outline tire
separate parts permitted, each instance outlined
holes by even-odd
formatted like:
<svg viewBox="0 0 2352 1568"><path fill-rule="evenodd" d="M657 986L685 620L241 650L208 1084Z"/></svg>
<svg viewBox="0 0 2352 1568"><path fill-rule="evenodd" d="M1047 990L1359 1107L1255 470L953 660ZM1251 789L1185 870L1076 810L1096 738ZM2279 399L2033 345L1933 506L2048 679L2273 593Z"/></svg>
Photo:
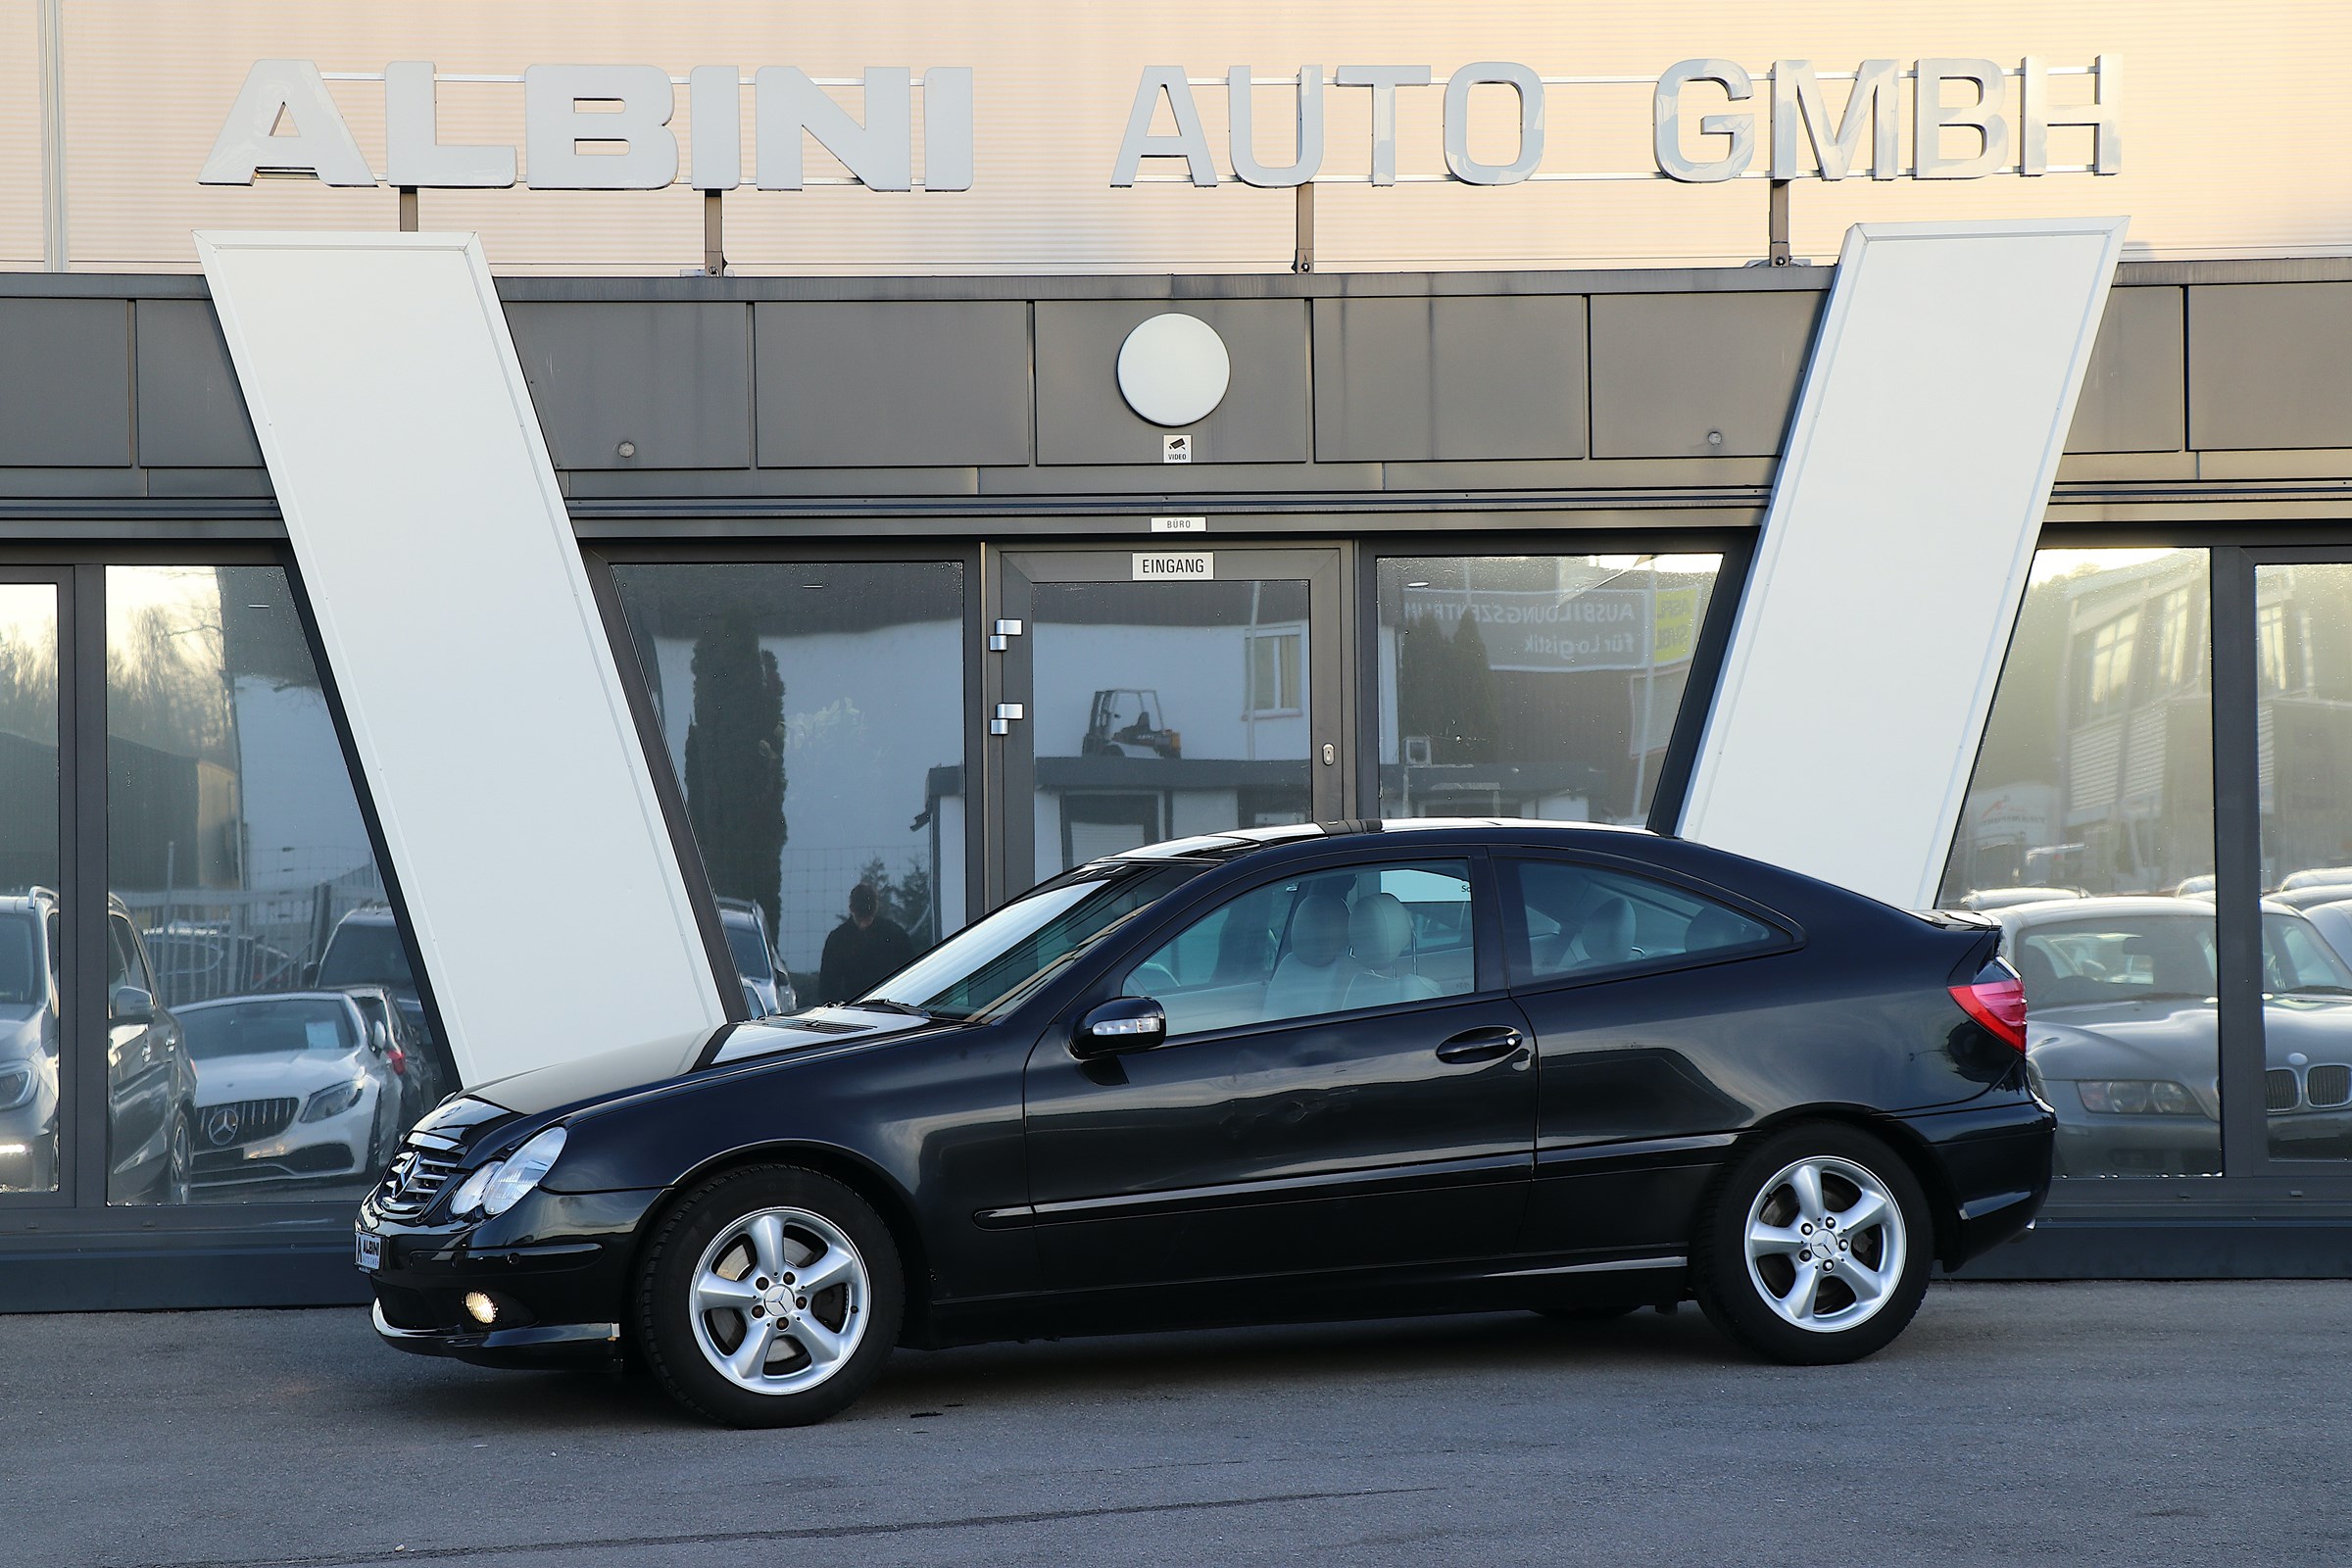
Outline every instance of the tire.
<svg viewBox="0 0 2352 1568"><path fill-rule="evenodd" d="M1925 1294L1935 1247L1933 1219L1925 1194L1909 1166L1884 1142L1844 1123L1809 1122L1780 1130L1750 1147L1723 1172L1710 1196L1691 1250L1692 1292L1710 1321L1726 1336L1764 1357L1788 1364L1821 1365L1855 1361L1886 1347L1908 1325Z"/></svg>
<svg viewBox="0 0 2352 1568"><path fill-rule="evenodd" d="M184 1206L190 1201L193 1182L193 1138L190 1119L192 1112L183 1109L172 1112L171 1129L167 1136L167 1154L158 1181L154 1200L158 1205Z"/></svg>
<svg viewBox="0 0 2352 1568"><path fill-rule="evenodd" d="M905 1309L905 1280L897 1244L873 1207L846 1185L808 1169L770 1164L725 1173L694 1187L660 1222L638 1276L636 1340L649 1369L684 1406L716 1423L749 1428L799 1426L827 1419L857 1399L877 1376L897 1340ZM803 1277L812 1269L825 1282L809 1293Z"/></svg>

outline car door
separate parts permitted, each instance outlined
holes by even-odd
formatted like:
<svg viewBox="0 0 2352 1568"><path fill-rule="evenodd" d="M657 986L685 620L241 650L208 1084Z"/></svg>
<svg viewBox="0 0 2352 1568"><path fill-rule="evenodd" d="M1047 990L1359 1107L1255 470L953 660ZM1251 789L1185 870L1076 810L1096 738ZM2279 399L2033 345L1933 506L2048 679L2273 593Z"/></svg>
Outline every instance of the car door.
<svg viewBox="0 0 2352 1568"><path fill-rule="evenodd" d="M1067 1047L1075 1011L1035 1047L1026 1073L1026 1130L1042 1266L1052 1288L1082 1289L1427 1263L1507 1251L1521 1225L1532 1154L1536 1093L1524 1018L1503 992L1491 888L1481 856L1340 858L1286 869L1140 943L1079 1006L1119 995L1155 997L1169 1014L1169 1036L1157 1049L1080 1062Z"/></svg>
<svg viewBox="0 0 2352 1568"><path fill-rule="evenodd" d="M1537 1161L1526 1237L1529 1250L1548 1253L1678 1253L1686 1244L1691 1216L1724 1150L1772 1099L1768 1078L1778 1052L1808 1050L1805 1010L1778 995L1780 967L1796 947L1796 935L1774 915L1727 892L1644 867L1563 856L1498 853L1495 860L1512 995L1532 1025L1539 1054Z"/></svg>

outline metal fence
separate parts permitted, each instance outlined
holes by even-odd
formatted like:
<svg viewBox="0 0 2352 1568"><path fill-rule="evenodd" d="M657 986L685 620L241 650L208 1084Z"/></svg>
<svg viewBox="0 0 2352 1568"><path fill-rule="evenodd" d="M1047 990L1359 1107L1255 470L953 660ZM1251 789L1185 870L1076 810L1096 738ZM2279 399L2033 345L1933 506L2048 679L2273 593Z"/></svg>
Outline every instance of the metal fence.
<svg viewBox="0 0 2352 1568"><path fill-rule="evenodd" d="M353 909L387 902L383 885L372 862L304 886L267 890L179 889L116 893L141 933L156 973L159 1003L168 1008L235 994L296 989L309 984L337 923Z"/></svg>

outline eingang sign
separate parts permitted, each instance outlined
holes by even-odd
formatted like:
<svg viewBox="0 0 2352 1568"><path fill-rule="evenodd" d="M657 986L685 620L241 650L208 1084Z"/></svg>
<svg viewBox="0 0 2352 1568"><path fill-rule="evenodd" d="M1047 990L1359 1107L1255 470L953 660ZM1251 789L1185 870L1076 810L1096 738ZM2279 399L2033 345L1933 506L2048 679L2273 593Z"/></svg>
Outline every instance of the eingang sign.
<svg viewBox="0 0 2352 1568"><path fill-rule="evenodd" d="M1762 77L1726 59L1682 60L1655 77L1650 125L1654 168L1635 172L1545 168L1547 90L1649 82L1651 77L1547 76L1514 61L1477 61L1441 78L1427 66L1311 66L1272 83L1238 66L1220 77L1193 78L1176 66L1144 69L1110 163L1113 187L1152 180L1285 188L1316 181L1397 184L1396 94L1403 89L1443 90L1444 178L1471 185L1649 177L1703 184L1742 177L1972 179L2002 172L2122 172L2115 57L2101 54L2089 67L2055 67L2029 55L2015 69L1982 58L1867 59L1851 72L1819 72L1808 60L1779 59ZM441 81L518 83L524 92L522 183L533 189L656 190L681 182L680 139L670 127L679 84L687 87L695 126L682 182L706 192L746 184L740 93L751 85L755 135L750 184L770 191L852 181L878 190L969 191L976 181L972 68L867 67L854 83L817 80L796 67L699 67L680 79L652 65L537 65L515 77L439 77L430 62L396 62L384 67L385 172L371 169L313 61L277 59L254 63L198 177L204 185L249 185L258 174L307 174L327 185L478 189L517 184L516 147L440 141L437 95ZM1362 172L1326 168L1325 92L1368 92L1371 133ZM1499 162L1472 155L1472 101L1480 87L1508 90L1517 109L1513 157ZM1261 164L1253 144L1253 87L1293 88L1291 161ZM1227 92L1225 159L1221 167L1194 94L1200 87ZM2091 156L2077 166L2050 162L2051 128L2086 130ZM847 169L849 181L808 174L804 148L811 137ZM2049 79L2063 74L2089 78L2089 102L2053 105ZM860 89L862 110L855 115L827 90L837 84ZM1832 112L1823 82L1851 82L1842 113ZM916 89L922 91L920 180L914 169ZM2004 83L2012 76L2021 82L2014 136ZM1147 159L1181 163L1182 174L1145 174ZM1769 126L1769 158L1759 170L1759 128ZM1910 115L1902 114L1901 81L1912 81ZM1164 108L1172 130L1152 129Z"/></svg>

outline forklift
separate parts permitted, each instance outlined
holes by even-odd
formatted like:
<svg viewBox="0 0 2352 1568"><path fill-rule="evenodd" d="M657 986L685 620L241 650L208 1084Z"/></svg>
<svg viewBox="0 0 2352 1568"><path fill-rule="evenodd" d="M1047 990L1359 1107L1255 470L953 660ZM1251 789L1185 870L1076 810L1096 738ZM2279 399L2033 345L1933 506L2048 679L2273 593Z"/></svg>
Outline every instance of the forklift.
<svg viewBox="0 0 2352 1568"><path fill-rule="evenodd" d="M1122 689L1097 690L1093 696L1089 726L1082 743L1082 756L1152 757L1173 760L1181 756L1181 733L1165 727L1157 690Z"/></svg>

